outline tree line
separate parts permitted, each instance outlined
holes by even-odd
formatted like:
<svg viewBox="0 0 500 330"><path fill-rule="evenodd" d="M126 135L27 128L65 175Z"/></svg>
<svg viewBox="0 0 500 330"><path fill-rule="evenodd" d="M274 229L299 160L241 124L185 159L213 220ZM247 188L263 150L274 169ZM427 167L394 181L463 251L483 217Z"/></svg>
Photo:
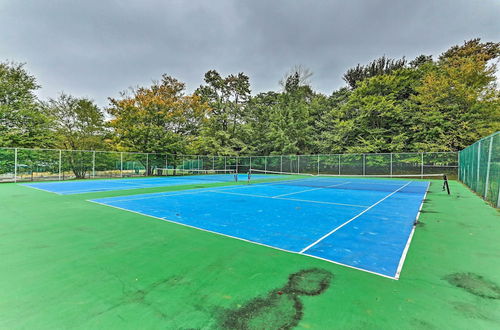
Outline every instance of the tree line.
<svg viewBox="0 0 500 330"><path fill-rule="evenodd" d="M108 107L100 108L90 98L78 98L65 93L47 100L38 100L34 93L40 87L33 76L21 64L13 62L0 62L0 147L56 148L79 150L107 150L210 155L252 155L384 152L457 151L500 129L500 94L495 76L500 55L500 43L483 42L479 39L473 39L448 49L435 60L431 56L421 55L412 60L382 57L347 70L343 77L347 85L327 95L314 91L310 83L311 72L303 67L295 67L280 80L281 89L252 95L249 77L243 73L224 76L212 69L205 74L203 84L190 95L184 83L166 74L149 86L132 88L109 100Z"/></svg>

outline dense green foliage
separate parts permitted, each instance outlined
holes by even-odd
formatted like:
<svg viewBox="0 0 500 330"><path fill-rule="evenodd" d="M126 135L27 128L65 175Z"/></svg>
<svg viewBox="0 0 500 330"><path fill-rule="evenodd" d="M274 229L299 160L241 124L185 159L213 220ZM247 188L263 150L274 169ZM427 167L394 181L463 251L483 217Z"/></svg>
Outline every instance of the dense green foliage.
<svg viewBox="0 0 500 330"><path fill-rule="evenodd" d="M497 71L496 62L500 57L500 44L473 39L461 45L453 46L434 61L431 56L421 55L412 60L381 57L365 65L359 65L348 70L343 77L348 85L326 95L314 91L309 82L311 72L299 66L291 70L280 82L283 90L266 92L251 96L250 78L243 73L223 77L215 70L207 71L203 84L191 95L185 95L185 85L167 74L150 86L135 88L116 99L111 99L108 109L99 109L91 100L75 98L64 94L47 102L38 102L33 92L38 88L35 80L21 65L13 63L0 63L0 146L37 147L53 147L73 149L105 149L127 151L182 153L221 155L254 155L377 152L456 151L500 129L500 95L495 76Z"/></svg>

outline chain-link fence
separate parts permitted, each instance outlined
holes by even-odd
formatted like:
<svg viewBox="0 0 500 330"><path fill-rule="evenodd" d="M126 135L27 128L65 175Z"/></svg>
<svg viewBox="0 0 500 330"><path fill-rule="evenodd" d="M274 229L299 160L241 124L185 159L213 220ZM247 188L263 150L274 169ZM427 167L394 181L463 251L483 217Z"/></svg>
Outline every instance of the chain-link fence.
<svg viewBox="0 0 500 330"><path fill-rule="evenodd" d="M490 202L498 208L500 204L500 131L476 142L472 145L459 152L459 179L465 184L485 199Z"/></svg>
<svg viewBox="0 0 500 330"><path fill-rule="evenodd" d="M143 176L159 173L169 175L175 175L177 169L234 170L240 173L246 173L252 169L293 173L352 175L419 175L423 177L428 174L447 174L451 179L457 176L458 154L453 152L419 153L353 154L253 156L208 156L163 154L102 151L79 151L46 149L0 148L0 182L80 179Z"/></svg>

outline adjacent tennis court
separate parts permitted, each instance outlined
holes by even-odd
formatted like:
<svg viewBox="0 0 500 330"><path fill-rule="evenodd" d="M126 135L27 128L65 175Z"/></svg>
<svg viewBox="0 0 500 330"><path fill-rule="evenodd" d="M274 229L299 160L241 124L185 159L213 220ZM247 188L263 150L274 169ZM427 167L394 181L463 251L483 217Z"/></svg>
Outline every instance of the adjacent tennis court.
<svg viewBox="0 0 500 330"><path fill-rule="evenodd" d="M227 187L196 189L179 192L158 193L97 199L93 202L129 211L274 248L314 257L392 278L398 278L413 232L414 225L429 185L427 181L352 178L306 177L291 179L283 177L276 181ZM260 179L266 176L256 174L251 179Z"/></svg>
<svg viewBox="0 0 500 330"><path fill-rule="evenodd" d="M199 184L207 183L207 181L214 182L228 182L243 181L247 180L247 174L238 174L235 178L235 174L222 170L222 173L215 171L200 171L204 174L195 175L190 172L195 172L195 170L190 170L188 175L150 178L109 179L101 180L70 181L58 182L42 182L23 184L23 185L34 188L63 195L67 195L85 193L105 191L124 190L145 188L162 187L177 186ZM210 174L211 172L215 172L215 174Z"/></svg>

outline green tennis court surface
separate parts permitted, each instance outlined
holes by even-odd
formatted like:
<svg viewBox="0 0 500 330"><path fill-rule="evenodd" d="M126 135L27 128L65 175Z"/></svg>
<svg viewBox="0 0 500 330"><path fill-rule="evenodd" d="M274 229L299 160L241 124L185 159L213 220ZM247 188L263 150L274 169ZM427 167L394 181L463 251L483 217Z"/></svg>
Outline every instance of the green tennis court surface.
<svg viewBox="0 0 500 330"><path fill-rule="evenodd" d="M494 329L500 325L500 259L498 244L500 229L499 213L461 184L451 181L451 197L442 192L440 184L431 184L406 259L403 273L398 281L297 254L293 254L150 218L142 215L91 203L86 200L172 191L191 188L224 186L229 183L216 183L97 192L72 195L56 195L15 184L0 184L0 268L0 328L31 328L42 329L73 328L121 329L154 328L193 329L245 328L372 329Z"/></svg>

